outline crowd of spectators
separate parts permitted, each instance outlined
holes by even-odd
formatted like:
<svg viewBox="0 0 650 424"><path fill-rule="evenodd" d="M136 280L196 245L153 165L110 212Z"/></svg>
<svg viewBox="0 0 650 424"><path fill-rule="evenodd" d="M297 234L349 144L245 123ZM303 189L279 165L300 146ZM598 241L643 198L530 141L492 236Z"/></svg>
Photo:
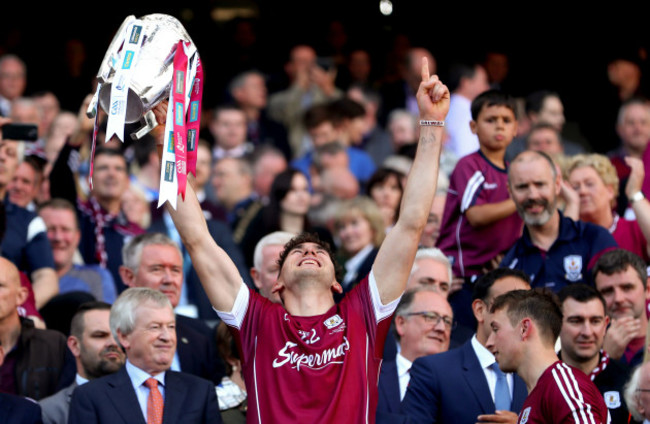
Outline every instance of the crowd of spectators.
<svg viewBox="0 0 650 424"><path fill-rule="evenodd" d="M496 296L515 289L546 288L561 294L564 317L561 335L561 359L592 376L615 420L644 417L646 394L622 392L631 368L642 363L648 318L650 241L650 103L642 82L643 57L620 56L610 61L610 84L620 89L608 109L619 109L615 127L603 129L603 137L615 130L618 140L602 140L587 131L579 141L566 139L562 94L544 89L518 99L503 92L504 81L526 77L508 73L506 54L488 51L481 60L456 64L440 71L447 76L451 99L436 194L405 294L395 312L394 330L387 339L379 384L378 422L406 416L417 422L471 422L502 408L518 413L525 397L523 382L515 375L507 375L511 399L505 404L496 398L494 384L503 377L492 367L490 309ZM153 135L132 143L104 139L105 113L101 115L91 190L88 179L93 122L84 115L89 99L69 99L53 91L29 92L29 78L34 74L16 52L0 56L0 128L14 123L35 124L39 133L33 142L0 137L0 242L0 392L42 400L117 370L89 373L83 361L84 317L73 318L80 304L94 300L93 313L102 315L127 287L148 287L164 292L175 312L178 350L170 368L209 379L216 387L224 422L241 422L246 412L246 394L237 349L210 304L168 212L157 208L160 164ZM286 85L271 84L264 72L253 67L232 72L222 94L206 100L198 151L197 176L189 179L200 202L211 236L231 257L246 284L273 302L281 302L274 288L279 250L295 234L312 231L330 244L343 266L337 273L343 292L337 301L368 274L382 242L399 218L402 196L419 137L417 93L423 56L435 73L437 60L425 47L404 47L386 75L376 75L370 50L356 47L339 55L323 56L308 44L297 44L286 53ZM474 388L468 386L461 371L471 363ZM468 406L464 393L474 389L481 402ZM47 415L48 401L42 403L45 422L64 422ZM110 351L117 351L115 341L102 330ZM631 384L648 379L647 365ZM618 147L602 155L601 143ZM60 108L77 101L78 110Z"/></svg>

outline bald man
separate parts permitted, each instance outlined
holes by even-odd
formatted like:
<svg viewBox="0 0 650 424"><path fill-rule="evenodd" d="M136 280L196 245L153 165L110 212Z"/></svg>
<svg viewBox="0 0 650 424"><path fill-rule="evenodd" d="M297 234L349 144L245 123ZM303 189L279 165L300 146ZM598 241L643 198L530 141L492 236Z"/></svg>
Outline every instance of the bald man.
<svg viewBox="0 0 650 424"><path fill-rule="evenodd" d="M23 303L27 295L27 289L21 286L18 271L14 264L4 258L0 258L0 342L6 354L4 362L0 368L0 391L28 397L38 400L54 393L73 382L76 370L75 361L67 346L65 337L56 331L35 329L32 321L19 316L17 306Z"/></svg>

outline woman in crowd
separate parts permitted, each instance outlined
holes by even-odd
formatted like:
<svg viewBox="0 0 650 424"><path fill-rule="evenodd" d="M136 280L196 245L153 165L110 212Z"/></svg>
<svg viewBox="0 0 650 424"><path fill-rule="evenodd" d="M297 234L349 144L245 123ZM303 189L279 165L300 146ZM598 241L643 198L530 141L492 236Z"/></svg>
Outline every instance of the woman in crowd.
<svg viewBox="0 0 650 424"><path fill-rule="evenodd" d="M220 322L216 330L217 347L220 357L224 359L226 374L216 388L217 395L222 419L224 424L243 424L246 422L247 400L247 394L245 384L241 372L241 361L231 333L224 322Z"/></svg>
<svg viewBox="0 0 650 424"><path fill-rule="evenodd" d="M619 216L615 211L615 204L618 193L619 182L615 168L607 157L597 154L589 154L574 156L569 162L566 169L567 178L572 187L578 192L580 209L579 214L581 220L599 225L609 230L620 247L630 251L643 258L647 263L650 259L650 246L647 241L650 237L650 204L640 192L644 176L643 163L638 159L630 157L626 160L632 171L625 189L627 196L636 215L637 220L629 220Z"/></svg>
<svg viewBox="0 0 650 424"><path fill-rule="evenodd" d="M311 197L308 180L300 171L291 168L277 175L272 184L269 199L269 204L263 208L259 212L252 220L246 231L241 243L241 248L248 265L252 267L254 250L257 243L263 236L275 231L284 231L296 234L306 231L317 233L322 240L328 242L333 248L333 240L329 231L324 228L310 225L307 215L310 207Z"/></svg>
<svg viewBox="0 0 650 424"><path fill-rule="evenodd" d="M403 190L403 184L404 176L402 173L389 168L379 168L367 183L367 193L377 205L383 217L384 225L387 231L395 224L399 215L399 211Z"/></svg>
<svg viewBox="0 0 650 424"><path fill-rule="evenodd" d="M385 229L382 215L379 209L372 200L364 196L360 196L341 203L335 221L336 232L340 241L340 245L346 259L344 263L345 275L342 279L343 293L347 292L361 281L369 273L379 248L385 237Z"/></svg>

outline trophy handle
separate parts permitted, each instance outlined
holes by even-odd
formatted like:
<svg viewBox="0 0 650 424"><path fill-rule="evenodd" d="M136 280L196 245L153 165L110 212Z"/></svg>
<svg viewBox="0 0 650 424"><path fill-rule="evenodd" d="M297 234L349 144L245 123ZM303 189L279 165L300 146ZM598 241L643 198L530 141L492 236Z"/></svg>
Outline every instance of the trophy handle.
<svg viewBox="0 0 650 424"><path fill-rule="evenodd" d="M152 111L148 111L143 117L144 121L144 125L134 133L131 133L131 138L134 140L139 140L147 134L152 130L158 125L155 115Z"/></svg>

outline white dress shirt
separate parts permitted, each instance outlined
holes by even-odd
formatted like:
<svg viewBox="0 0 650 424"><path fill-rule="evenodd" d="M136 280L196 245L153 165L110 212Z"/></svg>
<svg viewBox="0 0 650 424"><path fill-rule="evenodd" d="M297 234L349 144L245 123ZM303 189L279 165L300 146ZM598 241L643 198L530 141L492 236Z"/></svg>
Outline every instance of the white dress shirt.
<svg viewBox="0 0 650 424"><path fill-rule="evenodd" d="M160 392L164 402L165 396L165 389L164 385L165 379L165 371L154 376L153 376L142 370L134 365L127 359L126 364L126 371L129 376L137 397L137 399L144 417L145 423L147 420L147 403L150 390L144 383L148 378L152 377L158 380L158 389Z"/></svg>
<svg viewBox="0 0 650 424"><path fill-rule="evenodd" d="M496 361L494 355L478 342L476 334L472 337L471 342L472 346L485 375L493 402L495 399L495 388L497 380L496 372L491 369L491 365ZM513 377L512 373L506 373L507 380L511 398L513 398Z"/></svg>

